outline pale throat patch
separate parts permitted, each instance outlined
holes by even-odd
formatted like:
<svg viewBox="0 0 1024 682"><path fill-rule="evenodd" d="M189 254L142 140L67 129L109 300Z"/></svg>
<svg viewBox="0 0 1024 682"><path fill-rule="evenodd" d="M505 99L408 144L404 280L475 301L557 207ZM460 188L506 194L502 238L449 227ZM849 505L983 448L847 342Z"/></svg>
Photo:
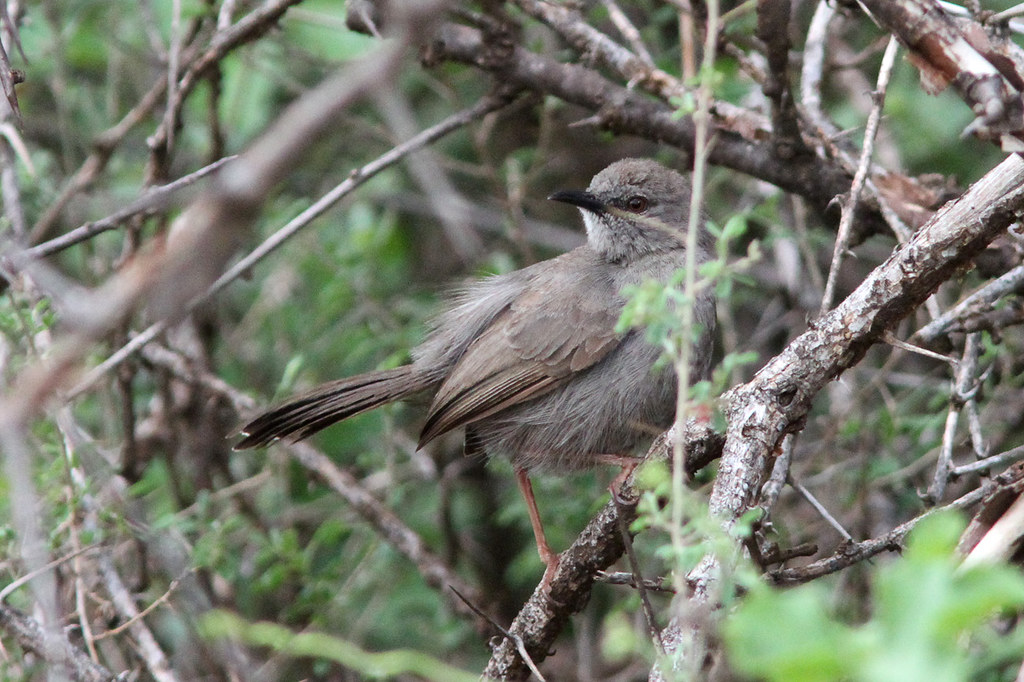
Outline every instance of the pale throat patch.
<svg viewBox="0 0 1024 682"><path fill-rule="evenodd" d="M602 250L607 240L607 227L601 225L599 218L589 210L583 209L579 209L584 222L588 240L592 246L599 250Z"/></svg>

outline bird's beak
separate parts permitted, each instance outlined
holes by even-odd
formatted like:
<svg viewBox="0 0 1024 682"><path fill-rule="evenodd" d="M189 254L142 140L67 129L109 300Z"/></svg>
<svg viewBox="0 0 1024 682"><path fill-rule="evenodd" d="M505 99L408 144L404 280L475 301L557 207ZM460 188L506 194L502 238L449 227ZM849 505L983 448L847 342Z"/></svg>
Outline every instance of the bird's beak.
<svg viewBox="0 0 1024 682"><path fill-rule="evenodd" d="M574 205L580 208L596 214L600 214L605 212L605 205L594 195L587 191L575 190L562 190L554 193L548 196L548 200L558 201Z"/></svg>

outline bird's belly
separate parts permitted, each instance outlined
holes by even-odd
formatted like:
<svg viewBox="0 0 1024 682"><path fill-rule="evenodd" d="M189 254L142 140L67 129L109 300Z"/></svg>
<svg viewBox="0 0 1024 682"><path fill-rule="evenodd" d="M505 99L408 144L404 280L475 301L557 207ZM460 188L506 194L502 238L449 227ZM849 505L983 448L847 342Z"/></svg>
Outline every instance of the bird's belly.
<svg viewBox="0 0 1024 682"><path fill-rule="evenodd" d="M472 425L473 436L487 455L509 456L517 467L536 470L567 471L585 469L595 465L595 455L630 455L670 425L674 416L676 397L676 379L670 367L652 369L660 352L637 334L631 334L618 348L602 361L546 394L488 417Z"/></svg>

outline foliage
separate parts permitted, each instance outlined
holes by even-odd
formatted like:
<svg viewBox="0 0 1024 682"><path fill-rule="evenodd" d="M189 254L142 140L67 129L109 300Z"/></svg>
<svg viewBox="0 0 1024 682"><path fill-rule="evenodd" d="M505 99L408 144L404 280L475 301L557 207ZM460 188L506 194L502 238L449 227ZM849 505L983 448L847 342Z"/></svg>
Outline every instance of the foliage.
<svg viewBox="0 0 1024 682"><path fill-rule="evenodd" d="M76 383L159 317L149 293L107 325L109 284L166 247L175 219L216 183L207 176L90 237L28 264L17 254L117 213L154 188L247 149L303 95L391 43L346 27L346 2L304 0L243 38L190 78L195 87L179 97L159 88L175 54L184 69L221 44L220 13L234 29L275 3L64 1L7 4L12 24L3 31L6 56L26 77L16 88L22 123L3 118L0 164L3 293L0 297L0 457L0 606L52 624L76 650L117 674L153 680L158 669L133 626L145 626L178 679L450 679L483 669L490 654L488 636L357 508L283 447L237 453L230 448L238 425L260 407L330 379L403 364L459 280L515 269L565 251L584 240L577 213L543 198L559 188L581 188L612 159L644 155L685 170L694 158L668 141L608 132L616 107L591 108L540 89L523 93L373 177L88 389L75 392ZM714 465L679 490L664 462L650 462L637 473L643 494L636 546L643 574L681 584L710 552L722 558L716 612L706 616L706 646L714 648L721 624L733 669L762 679L1012 679L1024 651L1011 615L1024 598L1019 567L957 568L952 550L959 527L945 514L922 519L901 558L885 556L795 589L771 589L741 548L816 545L816 555L783 563L788 570L844 551L844 538L793 485L727 531L707 511ZM463 3L424 20L393 73L347 107L263 199L252 231L237 236L238 253L249 253L366 163L507 83L475 64L432 58L434 20L477 31L511 20L516 29L488 34L490 49L510 42L559 64L576 64L686 121L700 108L694 87L709 87L721 127L738 111L764 122L772 115L755 6L773 3L729 2L717 59L686 74L686 58L700 57L701 19L681 16L676 1L619 3L658 68L687 87L665 98L564 37L511 1ZM1024 444L1021 325L986 329L970 398L952 397L953 363L879 343L818 396L799 428L787 481L803 485L856 540L877 536L924 513L938 451L949 441L957 464L975 460L975 432L989 455ZM458 437L416 448L422 405L392 406L337 424L310 440L457 575L479 588L499 624L508 626L543 574L510 463L466 460ZM727 417L715 400L814 323L835 240L836 212L821 202L722 166L709 166L703 192L709 227L718 237L717 259L696 272L696 286L715 289L719 311L714 380L693 387L688 408L723 428ZM900 59L889 87L875 159L880 168L951 198L1004 157L992 142L958 137L973 115L954 89L927 95L913 63ZM634 590L598 583L586 610L572 619L543 667L549 679L646 679L657 655ZM859 10L839 2L821 93L825 114L841 128L833 136L805 129L810 157L850 171L836 159L857 156L886 32ZM553 547L566 548L605 502L613 471L535 477L538 501ZM675 314L692 300L680 288L638 285L619 327L643 326L673 364L693 334ZM942 285L933 302L942 311L1021 261L1019 230ZM59 674L7 626L0 627L1 680L36 680ZM840 298L898 247L892 235L865 232L841 265ZM579 2L582 23L635 50L609 2ZM814 2L793 1L789 81L796 85ZM983 478L970 474L951 478L938 506L976 490ZM652 594L658 627L679 613L684 599ZM108 559L141 617L127 616L101 559ZM923 310L893 324L895 337L909 339L931 316ZM963 333L945 334L933 350L962 362ZM951 405L968 405L951 440L944 433ZM710 139L708 155L742 136L726 129ZM1013 292L996 306L1009 319L1021 303ZM751 150L775 143L758 128L750 132ZM179 286L201 279L202 252ZM767 155L766 167L795 161ZM995 12L1012 3L982 2Z"/></svg>
<svg viewBox="0 0 1024 682"><path fill-rule="evenodd" d="M822 682L836 680L946 682L991 679L992 667L1016 661L1024 654L1024 633L1016 627L1008 639L998 623L999 614L1012 614L1024 605L1024 577L1015 569L995 564L960 567L954 549L964 524L955 513L939 513L923 519L911 534L903 558L880 567L871 578L870 618L861 624L850 624L836 610L825 584L814 583L783 591L757 583L722 628L734 667L752 678L796 682ZM784 627L765 627L772 622Z"/></svg>
<svg viewBox="0 0 1024 682"><path fill-rule="evenodd" d="M241 640L253 645L269 647L277 651L295 656L305 656L334 661L357 671L368 679L386 679L405 674L413 674L428 680L442 680L454 682L477 680L477 676L457 669L417 651L405 650L394 650L383 653L373 653L365 651L347 641L320 633L292 633L280 626L270 623L247 624L231 614L223 612L211 612L203 619L202 630L208 637L229 637Z"/></svg>

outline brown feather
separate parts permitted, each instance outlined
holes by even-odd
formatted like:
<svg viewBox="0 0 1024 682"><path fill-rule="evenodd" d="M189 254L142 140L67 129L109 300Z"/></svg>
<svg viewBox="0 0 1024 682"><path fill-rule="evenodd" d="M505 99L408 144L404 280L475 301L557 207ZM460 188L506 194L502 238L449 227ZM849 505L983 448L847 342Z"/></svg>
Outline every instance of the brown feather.
<svg viewBox="0 0 1024 682"><path fill-rule="evenodd" d="M460 426L478 421L510 407L544 395L562 384L573 375L594 365L607 355L622 339L615 329L618 311L607 306L608 297L618 297L618 293L607 279L581 277L574 259L563 258L565 267L552 269L547 276L555 282L545 284L568 288L564 295L553 301L542 286L521 295L470 345L437 391L420 438L421 446L436 437ZM604 301L605 305L594 305L594 299Z"/></svg>

